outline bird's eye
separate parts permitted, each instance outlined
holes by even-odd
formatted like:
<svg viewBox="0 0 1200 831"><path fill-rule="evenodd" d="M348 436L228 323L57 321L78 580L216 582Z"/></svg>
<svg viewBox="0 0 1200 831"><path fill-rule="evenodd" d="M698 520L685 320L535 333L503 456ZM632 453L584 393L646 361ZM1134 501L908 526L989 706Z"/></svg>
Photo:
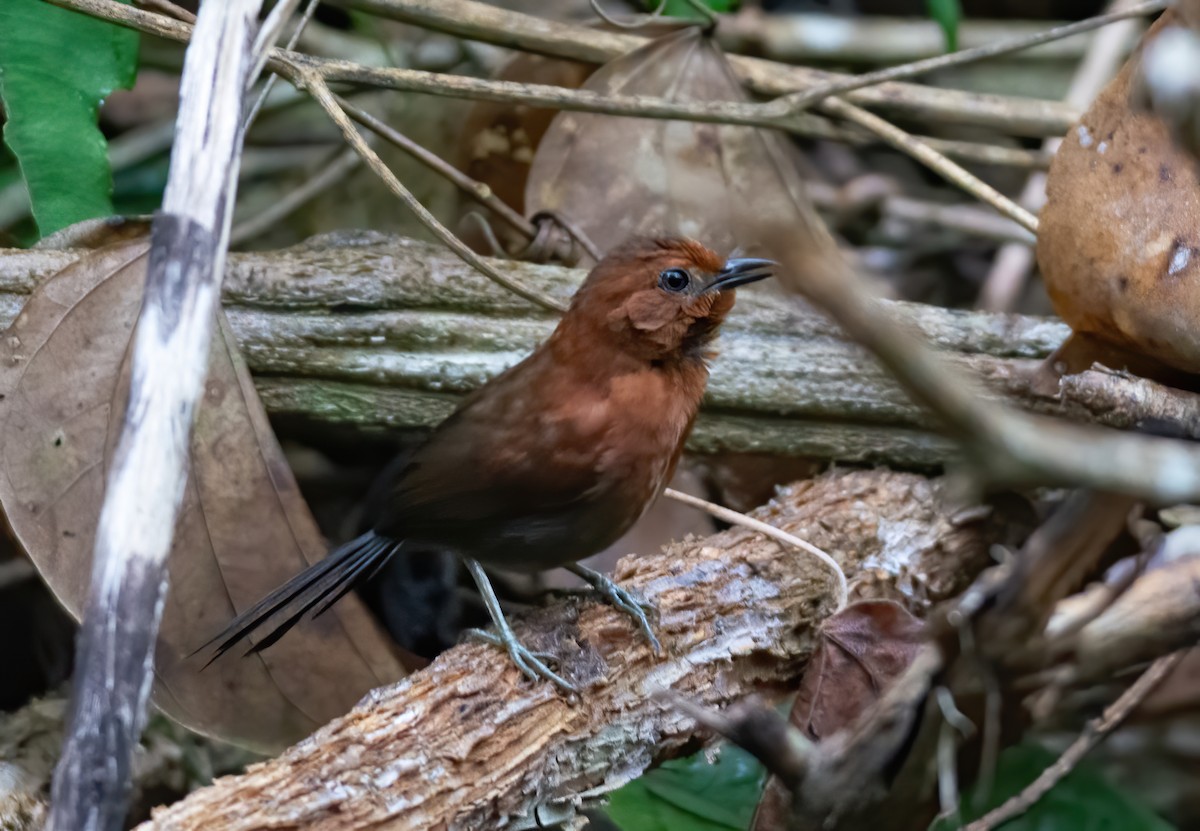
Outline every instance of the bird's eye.
<svg viewBox="0 0 1200 831"><path fill-rule="evenodd" d="M676 293L686 290L690 283L690 276L687 271L677 268L671 268L660 273L659 278L659 286L667 291Z"/></svg>

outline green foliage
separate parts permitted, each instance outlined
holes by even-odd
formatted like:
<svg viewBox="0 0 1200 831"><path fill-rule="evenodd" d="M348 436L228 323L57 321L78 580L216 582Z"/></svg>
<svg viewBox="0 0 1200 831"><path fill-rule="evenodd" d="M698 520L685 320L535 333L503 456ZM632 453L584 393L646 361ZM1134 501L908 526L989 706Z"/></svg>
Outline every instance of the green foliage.
<svg viewBox="0 0 1200 831"><path fill-rule="evenodd" d="M762 766L741 748L726 744L721 747L716 763L709 763L704 753L667 763L613 793L607 814L624 831L746 831L761 793L765 775Z"/></svg>
<svg viewBox="0 0 1200 831"><path fill-rule="evenodd" d="M98 104L115 89L131 86L136 75L138 37L135 32L36 0L1 0L0 5L0 93L7 116L3 138L19 162L42 236L84 219L112 214L111 195L112 183L105 139L97 125Z"/></svg>
<svg viewBox="0 0 1200 831"><path fill-rule="evenodd" d="M160 206L169 171L169 156L163 154L152 157L137 164L114 173L113 213L124 216L153 213Z"/></svg>
<svg viewBox="0 0 1200 831"><path fill-rule="evenodd" d="M740 0L691 0L667 0L662 14L668 16L686 18L700 18L700 13L696 8L697 4L701 5L713 12L720 13L728 13L736 10L740 4ZM646 5L650 11L657 9L660 0L647 0Z"/></svg>
<svg viewBox="0 0 1200 831"><path fill-rule="evenodd" d="M930 17L939 25L943 32L947 51L952 52L957 51L958 29L962 16L960 0L926 0L927 8Z"/></svg>
<svg viewBox="0 0 1200 831"><path fill-rule="evenodd" d="M1138 801L1134 795L1115 788L1087 765L1076 768L1024 814L1001 826L1001 831L1160 831L1174 831L1172 826ZM978 784L965 796L962 823L973 821L1018 793L1056 760L1055 755L1036 745L1020 745L1007 749L1000 754L995 780L985 797ZM960 822L943 819L932 824L930 831L952 831L960 827Z"/></svg>

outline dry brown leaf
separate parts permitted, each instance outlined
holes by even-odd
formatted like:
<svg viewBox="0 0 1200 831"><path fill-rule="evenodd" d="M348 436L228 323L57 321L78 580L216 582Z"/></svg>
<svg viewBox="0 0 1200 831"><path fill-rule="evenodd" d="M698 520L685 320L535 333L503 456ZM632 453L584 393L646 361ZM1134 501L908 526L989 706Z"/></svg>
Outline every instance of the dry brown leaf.
<svg viewBox="0 0 1200 831"><path fill-rule="evenodd" d="M748 127L676 121L628 118L578 112L562 112L555 118L536 151L526 191L527 212L554 211L579 226L602 252L637 234L680 234L694 237L719 250L758 245L765 219L791 229L817 221L798 170L798 156L791 144L774 132ZM748 101L717 43L694 27L658 39L603 66L589 78L582 88L608 94L659 96L674 101Z"/></svg>
<svg viewBox="0 0 1200 831"><path fill-rule="evenodd" d="M390 645L355 598L348 598L319 620L298 626L293 635L259 656L223 659L200 673L205 656L187 657L234 615L303 567L324 557L326 549L271 430L222 312L213 341L209 372L192 442L193 463L169 565L171 583L156 652L155 702L166 714L197 731L265 752L283 748L349 708L368 690L405 674ZM0 500L14 533L61 602L77 618L86 597L93 537L101 502L106 463L119 428L128 381L128 347L140 304L145 273L145 240L133 240L96 250L42 284L4 335L5 360L0 371L0 437L6 454L0 477Z"/></svg>
<svg viewBox="0 0 1200 831"><path fill-rule="evenodd" d="M1040 216L1037 253L1039 265L1056 311L1073 329L1190 372L1200 372L1200 344L1195 323L1200 314L1200 293L1197 288L1200 271L1200 203L1194 159L1175 144L1168 127L1157 116L1132 109L1130 97L1140 52L1132 57L1065 138L1053 161L1047 181L1047 203ZM1173 21L1173 10L1166 11L1145 35L1152 39Z"/></svg>
<svg viewBox="0 0 1200 831"><path fill-rule="evenodd" d="M925 624L897 602L886 600L864 600L852 604L823 621L819 635L819 643L805 670L788 720L810 738L820 741L849 726L880 698L889 685L905 671L916 657L923 643ZM752 823L752 831L772 831L786 827L790 813L790 792L773 777L767 784Z"/></svg>
<svg viewBox="0 0 1200 831"><path fill-rule="evenodd" d="M868 600L855 603L826 619L821 627L819 644L803 675L790 718L792 722L814 740L821 740L850 725L862 712L875 703L890 683L912 663L924 640L924 623L898 603L888 600Z"/></svg>
<svg viewBox="0 0 1200 831"><path fill-rule="evenodd" d="M456 153L459 167L470 176L488 186L493 193L518 212L524 212L524 192L533 155L558 110L503 102L482 101L473 105L464 123ZM522 52L503 65L493 77L498 80L520 83L536 83L576 90L594 70L593 65ZM471 210L478 209L473 199L463 202ZM498 232L504 225L497 223Z"/></svg>

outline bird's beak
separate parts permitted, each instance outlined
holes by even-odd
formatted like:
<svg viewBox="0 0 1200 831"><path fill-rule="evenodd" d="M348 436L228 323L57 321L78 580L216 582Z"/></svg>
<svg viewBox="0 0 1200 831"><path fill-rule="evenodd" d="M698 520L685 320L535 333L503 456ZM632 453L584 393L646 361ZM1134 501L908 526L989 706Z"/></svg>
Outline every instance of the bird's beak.
<svg viewBox="0 0 1200 831"><path fill-rule="evenodd" d="M727 261L724 268L718 273L712 283L705 288L704 292L728 290L772 276L778 264L768 259L748 258L734 258Z"/></svg>

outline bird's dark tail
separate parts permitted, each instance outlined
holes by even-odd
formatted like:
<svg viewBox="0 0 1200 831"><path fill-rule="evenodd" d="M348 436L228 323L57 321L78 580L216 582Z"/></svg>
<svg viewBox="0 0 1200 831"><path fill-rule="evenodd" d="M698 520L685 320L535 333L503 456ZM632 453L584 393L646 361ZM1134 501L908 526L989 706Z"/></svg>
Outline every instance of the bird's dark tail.
<svg viewBox="0 0 1200 831"><path fill-rule="evenodd" d="M323 560L300 573L240 614L218 635L198 649L197 653L216 645L214 653L205 665L210 664L252 633L265 625L272 626L267 634L244 654L249 655L264 650L277 642L311 610L313 619L320 616L354 587L368 580L382 568L403 544L370 531L333 550Z"/></svg>

